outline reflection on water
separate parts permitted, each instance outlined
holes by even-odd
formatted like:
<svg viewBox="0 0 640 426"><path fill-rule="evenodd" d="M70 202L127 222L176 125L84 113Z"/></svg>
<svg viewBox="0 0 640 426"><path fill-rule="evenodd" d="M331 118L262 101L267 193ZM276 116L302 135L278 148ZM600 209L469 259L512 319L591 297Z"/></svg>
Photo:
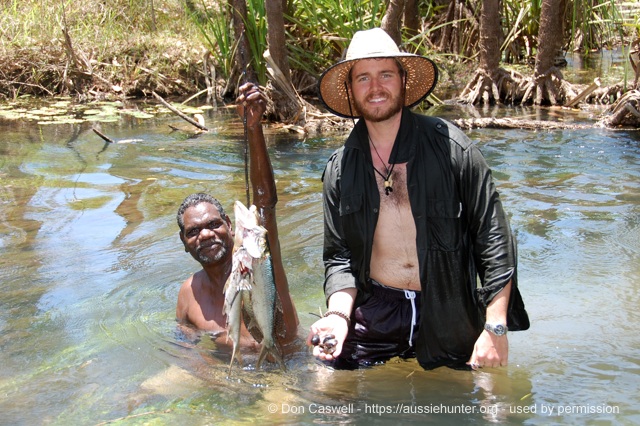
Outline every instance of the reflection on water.
<svg viewBox="0 0 640 426"><path fill-rule="evenodd" d="M176 331L174 313L178 287L199 266L181 250L174 213L184 197L194 191L210 191L228 206L245 195L241 124L233 116L212 112L208 119L215 131L195 137L168 129L169 118L103 125L103 132L116 139L140 139L134 143L105 146L87 125L38 126L32 123L0 123L0 290L0 409L7 424L95 424L117 420L123 423L208 424L223 422L385 424L409 421L454 424L470 421L504 423L639 423L640 339L637 332L640 280L640 148L637 133L594 130L544 132L485 130L470 131L490 163L519 242L520 286L533 323L529 331L510 334L510 367L469 373L445 369L424 372L415 361L393 361L384 366L352 372L333 371L312 360L304 348L289 358L285 374L276 367L254 372L255 354L245 354L245 367L228 375L229 350L217 347L206 334L195 344ZM330 153L344 141L342 136L306 139L274 133L268 139L279 192L279 227L285 265L305 336L320 307L324 308L321 255L322 225L320 174ZM583 120L566 112L517 109L519 115L562 114L562 119ZM461 111L442 109L436 113L455 118Z"/></svg>

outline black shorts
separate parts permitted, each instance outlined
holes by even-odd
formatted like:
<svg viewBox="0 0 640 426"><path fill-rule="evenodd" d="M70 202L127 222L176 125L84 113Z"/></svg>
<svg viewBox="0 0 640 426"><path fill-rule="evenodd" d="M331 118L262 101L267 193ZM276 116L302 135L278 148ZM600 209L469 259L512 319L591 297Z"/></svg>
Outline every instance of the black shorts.
<svg viewBox="0 0 640 426"><path fill-rule="evenodd" d="M366 302L356 308L352 316L352 323L341 353L332 365L336 368L345 369L381 364L393 357L411 358L415 356L415 342L418 332L418 325L420 321L420 292L392 288L384 286L372 280L372 294Z"/></svg>

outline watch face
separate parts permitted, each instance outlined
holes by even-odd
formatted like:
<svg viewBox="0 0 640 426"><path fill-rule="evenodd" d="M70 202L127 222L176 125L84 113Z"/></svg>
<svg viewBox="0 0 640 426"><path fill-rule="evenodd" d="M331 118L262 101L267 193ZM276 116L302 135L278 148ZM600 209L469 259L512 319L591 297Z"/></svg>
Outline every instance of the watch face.
<svg viewBox="0 0 640 426"><path fill-rule="evenodd" d="M501 324L493 325L489 324L485 324L485 329L498 336L504 335L507 331L507 327Z"/></svg>

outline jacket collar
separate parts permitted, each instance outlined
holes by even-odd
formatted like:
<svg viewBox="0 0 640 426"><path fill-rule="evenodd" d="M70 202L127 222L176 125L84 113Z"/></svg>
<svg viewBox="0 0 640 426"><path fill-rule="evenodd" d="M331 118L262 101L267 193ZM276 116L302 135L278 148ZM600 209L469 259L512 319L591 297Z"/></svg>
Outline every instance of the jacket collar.
<svg viewBox="0 0 640 426"><path fill-rule="evenodd" d="M413 137L415 124L414 119L414 114L405 106L402 111L402 115L400 127L390 156L391 163L406 163L414 156L416 139ZM346 148L361 150L369 161L371 161L371 157L369 145L368 132L364 119L360 119L356 124L351 134L345 144Z"/></svg>

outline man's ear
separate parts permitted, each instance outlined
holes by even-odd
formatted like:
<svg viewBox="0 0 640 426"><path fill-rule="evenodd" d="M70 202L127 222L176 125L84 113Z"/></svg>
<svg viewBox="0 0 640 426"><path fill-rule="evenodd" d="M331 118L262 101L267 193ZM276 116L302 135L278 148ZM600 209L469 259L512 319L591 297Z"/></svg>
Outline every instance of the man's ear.
<svg viewBox="0 0 640 426"><path fill-rule="evenodd" d="M227 215L225 215L225 220L228 227L230 231L231 236L234 237L235 237L235 233L233 227L230 217Z"/></svg>

